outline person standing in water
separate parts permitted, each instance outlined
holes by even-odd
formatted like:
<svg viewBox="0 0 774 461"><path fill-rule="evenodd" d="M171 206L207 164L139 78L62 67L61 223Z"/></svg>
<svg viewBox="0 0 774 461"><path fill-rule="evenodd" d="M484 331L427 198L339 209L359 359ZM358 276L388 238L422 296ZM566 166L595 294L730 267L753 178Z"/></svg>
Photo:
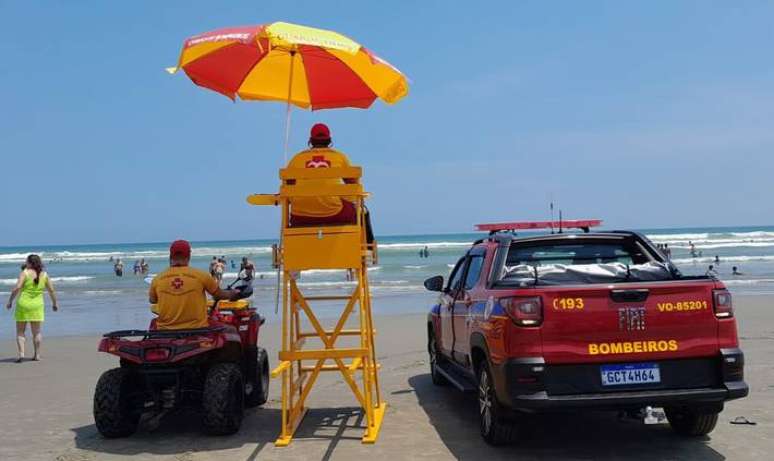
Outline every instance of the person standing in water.
<svg viewBox="0 0 774 461"><path fill-rule="evenodd" d="M149 271L149 264L142 258L140 261L140 270L142 275L147 275Z"/></svg>
<svg viewBox="0 0 774 461"><path fill-rule="evenodd" d="M26 265L19 275L16 286L12 291L6 306L7 309L11 309L15 298L19 295L16 305L15 315L16 327L16 337L18 356L16 363L21 363L25 356L26 330L26 324L30 323L34 347L34 361L40 360L42 338L41 327L44 320L44 301L43 290L47 290L51 299L53 311L58 311L58 305L56 293L48 275L43 269L41 258L37 255L32 254L27 257Z"/></svg>
<svg viewBox="0 0 774 461"><path fill-rule="evenodd" d="M216 256L213 256L212 260L210 261L209 268L209 272L212 277L215 278L216 274L216 266L218 265L218 261Z"/></svg>
<svg viewBox="0 0 774 461"><path fill-rule="evenodd" d="M114 266L114 271L116 276L118 277L122 277L123 273L123 263L122 263L120 258L117 258L115 263Z"/></svg>

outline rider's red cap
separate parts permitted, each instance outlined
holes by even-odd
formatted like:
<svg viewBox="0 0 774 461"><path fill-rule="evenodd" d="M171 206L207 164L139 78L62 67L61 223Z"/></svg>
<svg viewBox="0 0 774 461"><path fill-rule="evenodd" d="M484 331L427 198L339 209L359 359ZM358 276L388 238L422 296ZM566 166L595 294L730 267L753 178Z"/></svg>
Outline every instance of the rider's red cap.
<svg viewBox="0 0 774 461"><path fill-rule="evenodd" d="M189 242L185 240L176 240L171 244L170 249L170 256L175 256L190 257L191 253L191 247Z"/></svg>
<svg viewBox="0 0 774 461"><path fill-rule="evenodd" d="M311 128L310 135L310 139L315 140L331 140L331 135L328 126L322 123L317 123Z"/></svg>

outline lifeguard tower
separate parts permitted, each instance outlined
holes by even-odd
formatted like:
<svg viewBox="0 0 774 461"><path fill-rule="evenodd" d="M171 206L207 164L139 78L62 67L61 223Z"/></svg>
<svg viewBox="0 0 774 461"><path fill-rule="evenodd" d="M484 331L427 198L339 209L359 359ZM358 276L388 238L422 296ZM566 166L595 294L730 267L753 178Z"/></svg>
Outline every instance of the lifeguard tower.
<svg viewBox="0 0 774 461"><path fill-rule="evenodd" d="M374 443L378 436L386 405L380 394L374 339L374 332L367 267L377 263L377 242L368 243L367 238L364 202L368 195L361 184L362 170L358 167L320 168L280 169L281 186L278 194L257 194L249 196L247 200L250 204L280 206L282 211L281 240L274 253L274 263L281 273L282 321L282 347L279 353L279 364L272 372L272 377L282 377L282 428L275 446L288 446L307 411L306 400L321 372L340 372L364 412L366 425L362 443ZM328 225L291 227L290 214L294 197L342 197L355 204L357 222L347 225ZM341 269L353 273L354 289L346 295L308 296L301 291L297 282L298 274L309 269ZM332 328L325 328L315 314L315 303L340 300L342 307L340 317ZM348 184L308 185L303 180L344 178L350 180ZM336 340L347 336L354 345L339 347Z"/></svg>

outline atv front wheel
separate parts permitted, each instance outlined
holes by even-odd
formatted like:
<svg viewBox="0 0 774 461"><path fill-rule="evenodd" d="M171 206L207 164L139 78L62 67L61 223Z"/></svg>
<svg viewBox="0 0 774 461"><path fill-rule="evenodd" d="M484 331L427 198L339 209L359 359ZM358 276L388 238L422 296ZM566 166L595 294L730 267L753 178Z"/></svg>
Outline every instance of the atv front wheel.
<svg viewBox="0 0 774 461"><path fill-rule="evenodd" d="M141 410L132 406L131 395L137 388L130 372L121 368L116 368L104 372L99 379L94 393L93 412L95 423L98 430L104 437L111 438L126 437L136 432L141 414Z"/></svg>
<svg viewBox="0 0 774 461"><path fill-rule="evenodd" d="M502 445L512 441L515 430L514 424L505 418L506 409L502 406L498 400L495 391L494 382L486 359L480 366L478 374L478 394L480 425L480 431L482 436L486 442L492 445Z"/></svg>
<svg viewBox="0 0 774 461"><path fill-rule="evenodd" d="M246 385L245 406L250 408L262 405L268 400L269 384L270 379L269 374L269 364L268 355L265 349L257 347L257 363L255 372L255 376L248 380L248 384L251 388L248 394Z"/></svg>
<svg viewBox="0 0 774 461"><path fill-rule="evenodd" d="M229 435L237 432L240 428L243 417L244 393L244 386L242 374L239 367L235 364L229 363L219 363L210 368L205 379L202 401L203 411L203 426L208 433L215 435Z"/></svg>
<svg viewBox="0 0 774 461"><path fill-rule="evenodd" d="M672 429L677 433L684 436L701 436L709 434L715 428L719 415L717 412L709 413L698 413L689 408L669 408L665 408L665 413Z"/></svg>

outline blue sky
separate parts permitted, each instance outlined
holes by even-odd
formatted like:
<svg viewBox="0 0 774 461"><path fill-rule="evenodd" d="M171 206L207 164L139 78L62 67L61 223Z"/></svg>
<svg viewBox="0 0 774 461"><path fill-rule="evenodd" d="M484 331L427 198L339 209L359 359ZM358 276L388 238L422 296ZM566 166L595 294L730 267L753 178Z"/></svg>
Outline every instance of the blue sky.
<svg viewBox="0 0 774 461"><path fill-rule="evenodd" d="M228 239L271 237L277 233L278 210L249 207L243 198L251 192L275 192L282 151L285 106L274 103L234 102L193 85L184 75L167 76L163 68L175 63L184 38L219 27L282 20L337 30L368 46L412 78L411 95L393 107L378 102L369 110L293 111L291 149L303 149L310 124L321 120L332 127L335 145L364 167L377 234L469 231L477 221L546 219L551 195L570 217L598 217L617 228L762 224L774 223L774 58L774 2L593 2L428 2L200 2L26 2L0 1L0 157L2 161L0 245L26 244Z"/></svg>

